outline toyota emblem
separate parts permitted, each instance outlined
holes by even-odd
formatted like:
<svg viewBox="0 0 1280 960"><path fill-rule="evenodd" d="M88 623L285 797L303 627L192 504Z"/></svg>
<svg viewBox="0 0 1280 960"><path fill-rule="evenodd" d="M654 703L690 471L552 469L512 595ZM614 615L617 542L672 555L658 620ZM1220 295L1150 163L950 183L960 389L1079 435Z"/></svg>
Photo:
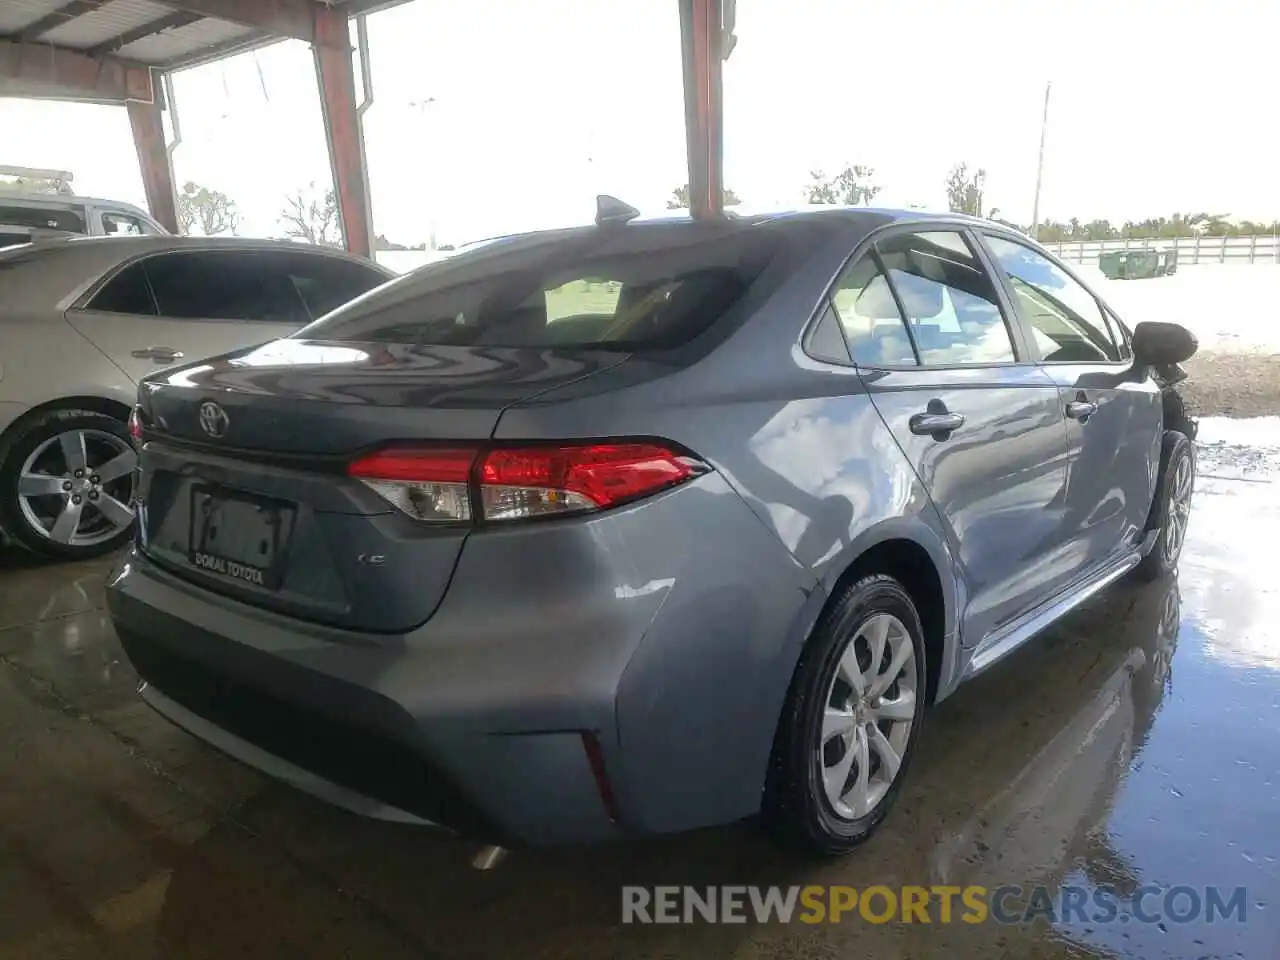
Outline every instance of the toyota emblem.
<svg viewBox="0 0 1280 960"><path fill-rule="evenodd" d="M229 425L229 417L220 405L211 401L206 401L200 405L199 416L200 426L207 435L215 439L219 439L226 435Z"/></svg>

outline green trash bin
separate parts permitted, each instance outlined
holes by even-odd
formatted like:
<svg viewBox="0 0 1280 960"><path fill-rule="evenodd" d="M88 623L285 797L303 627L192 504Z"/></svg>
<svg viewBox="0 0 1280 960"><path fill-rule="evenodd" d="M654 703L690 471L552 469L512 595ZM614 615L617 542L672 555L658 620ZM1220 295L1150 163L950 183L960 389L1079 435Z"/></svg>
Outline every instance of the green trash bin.
<svg viewBox="0 0 1280 960"><path fill-rule="evenodd" d="M1099 257L1099 268L1108 279L1142 279L1166 276L1176 271L1176 251L1164 249L1143 248L1139 249L1106 252Z"/></svg>

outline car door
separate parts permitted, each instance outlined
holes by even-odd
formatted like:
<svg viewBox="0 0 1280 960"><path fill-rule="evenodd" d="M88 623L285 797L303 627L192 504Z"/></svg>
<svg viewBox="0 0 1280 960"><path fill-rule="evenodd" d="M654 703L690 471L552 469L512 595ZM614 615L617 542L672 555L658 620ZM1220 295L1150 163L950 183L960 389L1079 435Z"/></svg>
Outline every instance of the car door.
<svg viewBox="0 0 1280 960"><path fill-rule="evenodd" d="M1087 566L1101 564L1139 538L1145 526L1157 476L1162 434L1162 400L1159 387L1145 371L1136 372L1123 330L1109 318L1099 299L1079 280L1043 252L1013 238L989 232L983 236L1028 335L1028 346L1042 368L1057 384L1066 421L1069 454L1066 522Z"/></svg>
<svg viewBox="0 0 1280 960"><path fill-rule="evenodd" d="M960 611L963 644L972 646L1065 584L1074 568L1062 531L1066 480L1066 434L1056 384L1026 356L1019 329L1007 317L1008 305L965 229L939 225L891 232L878 239L871 251L846 270L832 299L869 395L931 497L947 529L967 603Z"/></svg>
<svg viewBox="0 0 1280 960"><path fill-rule="evenodd" d="M205 250L164 252L130 263L108 278L82 308L68 312L68 320L136 381L161 369L290 335L312 319L283 264L273 259L269 250Z"/></svg>

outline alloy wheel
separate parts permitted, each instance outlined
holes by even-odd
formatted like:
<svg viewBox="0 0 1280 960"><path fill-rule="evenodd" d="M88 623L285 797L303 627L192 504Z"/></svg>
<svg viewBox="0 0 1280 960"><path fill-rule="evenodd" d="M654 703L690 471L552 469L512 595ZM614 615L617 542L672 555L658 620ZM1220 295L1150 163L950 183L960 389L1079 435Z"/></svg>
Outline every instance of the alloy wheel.
<svg viewBox="0 0 1280 960"><path fill-rule="evenodd" d="M132 524L134 515L130 502L130 488L137 455L127 440L102 430L83 429L69 431L53 436L36 447L21 466L17 484L18 503L21 513L33 532L57 544L75 547L95 546L118 536Z"/></svg>
<svg viewBox="0 0 1280 960"><path fill-rule="evenodd" d="M886 795L898 776L910 739L916 711L916 665L912 637L903 623L891 614L880 613L870 617L844 647L825 697L817 759L828 801L837 816L854 821L871 813Z"/></svg>
<svg viewBox="0 0 1280 960"><path fill-rule="evenodd" d="M1170 488L1163 549L1165 562L1171 566L1177 561L1184 542L1189 518L1193 481L1193 469L1191 456L1182 456L1176 465Z"/></svg>

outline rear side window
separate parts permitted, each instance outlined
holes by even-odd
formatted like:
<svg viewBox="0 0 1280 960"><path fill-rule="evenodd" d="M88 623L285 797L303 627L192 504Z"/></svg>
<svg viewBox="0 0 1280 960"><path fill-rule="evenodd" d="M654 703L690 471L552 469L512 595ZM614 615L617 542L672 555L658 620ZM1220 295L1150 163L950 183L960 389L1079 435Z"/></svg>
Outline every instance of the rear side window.
<svg viewBox="0 0 1280 960"><path fill-rule="evenodd" d="M127 267L110 280L98 293L87 306L88 310L147 315L156 315L156 308L148 281L145 263L139 262Z"/></svg>
<svg viewBox="0 0 1280 960"><path fill-rule="evenodd" d="M370 267L331 256L289 253L279 255L283 261L283 268L293 283L307 310L310 319L317 319L387 281L391 278Z"/></svg>
<svg viewBox="0 0 1280 960"><path fill-rule="evenodd" d="M905 313L922 365L983 364L1014 362L1015 355L1010 333L1001 310L995 284L961 233L949 231L933 231L894 235L876 246Z"/></svg>
<svg viewBox="0 0 1280 960"><path fill-rule="evenodd" d="M37 229L50 229L79 234L86 234L86 223L82 212L70 209L47 208L38 206L0 205L0 224Z"/></svg>
<svg viewBox="0 0 1280 960"><path fill-rule="evenodd" d="M310 319L293 281L280 261L260 251L195 251L163 254L144 261L160 316L183 319L237 320L304 324Z"/></svg>
<svg viewBox="0 0 1280 960"><path fill-rule="evenodd" d="M853 264L840 279L831 299L847 339L851 357L855 363L866 366L893 365L915 365L917 360L900 311L885 277L873 256L866 255Z"/></svg>
<svg viewBox="0 0 1280 960"><path fill-rule="evenodd" d="M736 306L775 253L774 236L749 224L716 230L686 225L636 226L592 233L577 232L548 239L480 247L400 279L307 328L301 335L321 339L467 346L554 347L602 347L633 350L673 348L691 340Z"/></svg>
<svg viewBox="0 0 1280 960"><path fill-rule="evenodd" d="M993 281L962 234L948 230L898 234L876 244L876 254L864 256L843 275L832 297L855 362L867 366L989 364L1015 361L1015 351Z"/></svg>
<svg viewBox="0 0 1280 960"><path fill-rule="evenodd" d="M1110 332L1101 307L1093 294L1056 264L1031 248L1005 238L987 235L986 241L997 261L1008 277L1043 361L1049 363L1081 363L1117 361L1121 359L1120 351Z"/></svg>

